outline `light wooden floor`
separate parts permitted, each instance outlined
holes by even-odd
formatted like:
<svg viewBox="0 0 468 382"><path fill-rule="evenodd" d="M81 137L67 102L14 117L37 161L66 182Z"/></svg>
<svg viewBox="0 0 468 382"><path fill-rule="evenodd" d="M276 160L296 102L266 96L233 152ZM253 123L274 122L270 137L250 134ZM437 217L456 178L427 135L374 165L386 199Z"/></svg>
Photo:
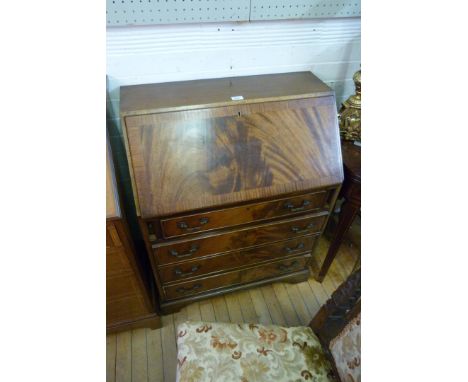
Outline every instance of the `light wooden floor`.
<svg viewBox="0 0 468 382"><path fill-rule="evenodd" d="M176 361L176 346L175 331L178 323L185 320L201 320L211 322L248 322L289 326L307 325L321 306L350 273L359 253L359 248L349 246L344 242L325 280L320 284L311 277L308 281L296 284L278 283L245 291L236 292L189 305L177 313L161 317L163 326L160 330L138 329L107 336L107 382L124 382L128 381L137 382L175 381ZM315 255L321 263L329 246L328 239L321 238ZM317 265L313 265L312 270L316 271Z"/></svg>

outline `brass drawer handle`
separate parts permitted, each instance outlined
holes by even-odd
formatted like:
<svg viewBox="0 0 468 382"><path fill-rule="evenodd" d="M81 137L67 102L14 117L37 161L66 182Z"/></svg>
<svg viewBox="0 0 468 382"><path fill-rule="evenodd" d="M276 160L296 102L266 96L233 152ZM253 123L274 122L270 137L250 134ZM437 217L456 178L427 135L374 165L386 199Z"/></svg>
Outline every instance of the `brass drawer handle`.
<svg viewBox="0 0 468 382"><path fill-rule="evenodd" d="M200 226L189 227L189 226L186 222L182 221L177 223L177 227L188 232L194 231L198 230L202 228L201 226L206 224L209 222L209 218L204 217L199 219Z"/></svg>
<svg viewBox="0 0 468 382"><path fill-rule="evenodd" d="M182 258L191 256L200 248L196 245L192 245L189 251L185 253L181 254L178 253L178 251L171 249L169 252L170 255L178 258Z"/></svg>
<svg viewBox="0 0 468 382"><path fill-rule="evenodd" d="M183 294L200 289L203 286L200 284L196 284L191 287L187 288L181 287L176 289L176 292L180 294Z"/></svg>
<svg viewBox="0 0 468 382"><path fill-rule="evenodd" d="M298 251L304 248L304 242L303 244L302 242L298 244L295 248L285 247L284 250L286 252L289 254L290 253L294 253L292 252Z"/></svg>
<svg viewBox="0 0 468 382"><path fill-rule="evenodd" d="M293 226L291 227L291 231L295 233L304 233L308 232L308 230L312 229L316 224L312 222L313 223L309 223L306 227L302 228L297 226Z"/></svg>
<svg viewBox="0 0 468 382"><path fill-rule="evenodd" d="M306 200L304 200L301 206L295 206L292 202L288 202L284 204L284 208L289 210L291 212L295 212L304 210L304 209L310 205L310 201Z"/></svg>
<svg viewBox="0 0 468 382"><path fill-rule="evenodd" d="M191 271L184 271L177 267L174 271L175 275L179 277L185 277L189 275L193 274L199 270L200 269L200 265L195 265L189 270Z"/></svg>
<svg viewBox="0 0 468 382"><path fill-rule="evenodd" d="M298 267L296 266L299 264L297 260L293 260L289 265L281 264L280 264L277 266L278 270L283 271L289 271Z"/></svg>

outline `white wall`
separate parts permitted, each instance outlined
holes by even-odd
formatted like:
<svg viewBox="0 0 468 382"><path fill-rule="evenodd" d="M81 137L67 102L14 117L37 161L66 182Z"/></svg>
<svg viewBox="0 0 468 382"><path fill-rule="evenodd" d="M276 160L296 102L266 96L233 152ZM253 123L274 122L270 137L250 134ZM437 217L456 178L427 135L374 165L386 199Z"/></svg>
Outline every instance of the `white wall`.
<svg viewBox="0 0 468 382"><path fill-rule="evenodd" d="M309 70L335 89L338 104L354 92L352 76L360 67L360 18L333 18L308 20L196 24L114 28L107 28L107 70L111 102L115 118L118 125L119 87L123 85L187 80L196 79Z"/></svg>

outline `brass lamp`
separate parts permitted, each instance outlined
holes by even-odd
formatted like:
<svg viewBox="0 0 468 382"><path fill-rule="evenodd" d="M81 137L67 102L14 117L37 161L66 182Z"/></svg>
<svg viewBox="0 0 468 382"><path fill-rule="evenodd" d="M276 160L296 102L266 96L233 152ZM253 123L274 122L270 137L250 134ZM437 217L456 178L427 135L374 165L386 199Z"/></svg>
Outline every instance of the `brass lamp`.
<svg viewBox="0 0 468 382"><path fill-rule="evenodd" d="M339 119L340 135L343 140L347 140L361 142L361 71L359 70L354 74L353 78L355 85L355 94L351 96L345 101L343 103L339 113Z"/></svg>

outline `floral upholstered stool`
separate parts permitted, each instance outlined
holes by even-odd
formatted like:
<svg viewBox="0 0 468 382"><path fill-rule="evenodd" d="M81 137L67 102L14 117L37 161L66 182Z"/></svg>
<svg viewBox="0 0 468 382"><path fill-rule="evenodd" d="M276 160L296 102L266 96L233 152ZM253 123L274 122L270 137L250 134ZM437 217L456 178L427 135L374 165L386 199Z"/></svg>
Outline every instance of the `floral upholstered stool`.
<svg viewBox="0 0 468 382"><path fill-rule="evenodd" d="M183 382L267 382L324 382L328 381L347 382L361 382L361 346L360 339L361 325L360 302L361 274L359 269L349 276L320 309L307 327L297 327L287 328L273 325L188 322L180 324L177 329L178 358L177 363L177 382Z"/></svg>
<svg viewBox="0 0 468 382"><path fill-rule="evenodd" d="M319 382L334 381L330 376L331 366L324 354L319 340L309 327L298 327L286 328L278 326L265 326L257 324L234 324L218 323L186 322L179 325L177 329L178 362L177 367L177 382L234 381L248 382L273 381L286 381L297 382L302 381Z"/></svg>

